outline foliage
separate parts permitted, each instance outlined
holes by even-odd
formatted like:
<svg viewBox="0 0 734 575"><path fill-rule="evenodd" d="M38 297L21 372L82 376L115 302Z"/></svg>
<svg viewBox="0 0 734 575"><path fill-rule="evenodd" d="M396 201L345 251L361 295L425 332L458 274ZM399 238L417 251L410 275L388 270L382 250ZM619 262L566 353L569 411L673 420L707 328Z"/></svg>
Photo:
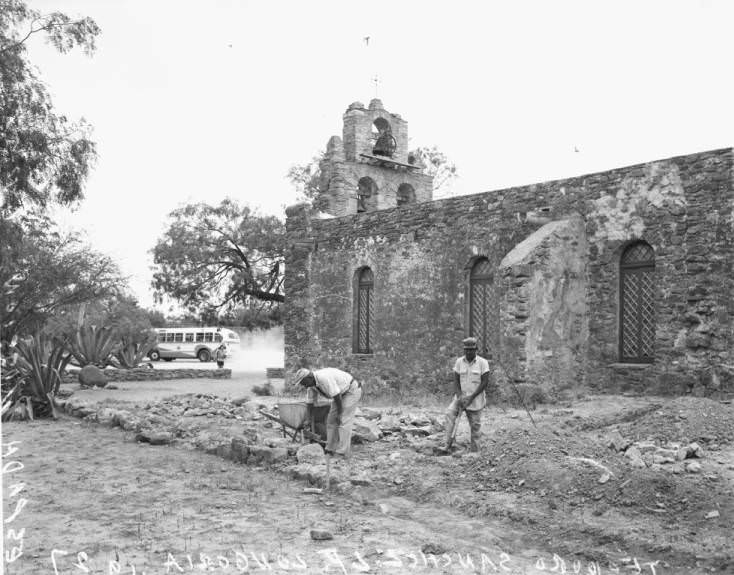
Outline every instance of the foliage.
<svg viewBox="0 0 734 575"><path fill-rule="evenodd" d="M451 184L458 176L457 169L454 163L449 160L446 155L435 146L431 147L419 147L409 152L409 163L422 166L424 173L433 176L433 188L434 198L446 197L451 195Z"/></svg>
<svg viewBox="0 0 734 575"><path fill-rule="evenodd" d="M321 172L320 165L326 154L322 151L312 158L308 164L292 165L287 172L286 177L298 192L299 196L299 201L304 201L312 203L317 199L321 186L320 187Z"/></svg>
<svg viewBox="0 0 734 575"><path fill-rule="evenodd" d="M0 218L0 309L2 313L2 340L9 343L16 335L21 336L38 331L52 315L71 306L104 298L116 293L124 283L117 266L110 258L94 251L75 233L60 233L47 215L34 213L17 213L9 218Z"/></svg>
<svg viewBox="0 0 734 575"><path fill-rule="evenodd" d="M161 312L142 308L134 297L124 294L114 294L94 301L70 305L58 309L45 325L45 331L57 335L70 334L77 330L81 321L90 325L108 326L116 330L120 337L135 337L139 332L165 326L165 317Z"/></svg>
<svg viewBox="0 0 734 575"><path fill-rule="evenodd" d="M90 127L82 121L75 123L54 112L50 96L27 56L26 40L40 33L62 54L78 46L89 55L95 50L95 40L100 30L91 18L72 19L59 11L44 15L19 0L0 0L0 186L3 196L0 214L5 218L20 208L34 206L45 208L50 201L70 206L83 197L83 186L96 155L95 144L89 139Z"/></svg>
<svg viewBox="0 0 734 575"><path fill-rule="evenodd" d="M259 309L254 306L242 307L236 309L218 318L218 325L240 327L250 330L259 329L268 329L275 326L282 325L283 321L282 317L281 306L277 305L265 310Z"/></svg>
<svg viewBox="0 0 734 575"><path fill-rule="evenodd" d="M12 390L3 398L3 418L11 418L15 415L24 418L44 417L51 415L56 417L54 397L58 392L63 374L71 358L64 341L42 334L18 342L16 347L18 358L15 367L16 383Z"/></svg>
<svg viewBox="0 0 734 575"><path fill-rule="evenodd" d="M168 228L153 250L154 260L153 286L159 303L166 296L178 301L189 311L226 310L255 301L271 304L284 301L283 290L283 271L285 232L284 224L275 217L262 215L245 205L241 206L233 199L225 199L218 207L202 203L188 205L174 211L169 216L171 220Z"/></svg>
<svg viewBox="0 0 734 575"><path fill-rule="evenodd" d="M108 327L103 327L99 328L93 325L85 325L80 327L72 337L68 340L68 346L75 361L81 367L88 365L94 365L103 370L107 365L113 365L112 356L113 350L118 342L115 331Z"/></svg>
<svg viewBox="0 0 734 575"><path fill-rule="evenodd" d="M116 367L126 369L131 369L140 365L150 350L156 344L156 336L155 332L149 331L143 331L131 336L129 335L122 336L120 342L118 349L114 352L114 358L113 362Z"/></svg>
<svg viewBox="0 0 734 575"><path fill-rule="evenodd" d="M161 311L148 309L145 311L148 317L148 320L152 328L157 328L166 327L167 323L165 315Z"/></svg>

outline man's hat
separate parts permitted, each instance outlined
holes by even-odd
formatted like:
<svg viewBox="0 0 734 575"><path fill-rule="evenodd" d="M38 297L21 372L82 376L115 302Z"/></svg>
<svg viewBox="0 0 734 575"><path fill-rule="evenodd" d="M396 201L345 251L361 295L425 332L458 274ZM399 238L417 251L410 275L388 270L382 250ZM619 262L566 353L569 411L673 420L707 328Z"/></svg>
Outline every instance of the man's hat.
<svg viewBox="0 0 734 575"><path fill-rule="evenodd" d="M300 368L296 373L295 378L294 385L298 385L301 384L302 380L310 374L311 374L311 370L304 368Z"/></svg>
<svg viewBox="0 0 734 575"><path fill-rule="evenodd" d="M463 348L466 349L477 349L477 339L473 337L468 337L463 340Z"/></svg>

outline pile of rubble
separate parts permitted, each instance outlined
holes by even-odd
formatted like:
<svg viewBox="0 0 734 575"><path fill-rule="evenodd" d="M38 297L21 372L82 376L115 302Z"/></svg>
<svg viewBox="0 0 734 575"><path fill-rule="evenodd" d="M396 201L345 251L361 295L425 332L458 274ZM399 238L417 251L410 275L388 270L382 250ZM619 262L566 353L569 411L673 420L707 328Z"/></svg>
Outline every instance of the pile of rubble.
<svg viewBox="0 0 734 575"><path fill-rule="evenodd" d="M60 405L69 415L134 433L137 441L156 445L175 444L196 449L244 464L265 466L282 465L293 477L307 479L310 483L323 486L327 476L324 453L320 445L314 444L302 446L281 435L280 427L261 414L260 410L269 409L277 414L277 405L252 401L247 397L230 400L204 394L186 394L143 405L96 404L78 400L72 396L66 400L59 400ZM354 432L354 443L379 441L388 443L403 442L413 445L437 439L443 428L437 415L419 411L403 413L396 409L380 410L361 408L355 421ZM347 478L340 468L336 467L330 475L332 487L344 482L359 485L371 484L363 471Z"/></svg>
<svg viewBox="0 0 734 575"><path fill-rule="evenodd" d="M701 463L695 460L704 457L704 451L698 443L694 442L684 445L680 442L670 441L661 444L653 440L635 441L625 439L618 430L613 430L607 437L607 446L618 453L623 453L633 468L644 468L649 467L656 468L669 465L672 473L681 473L685 471L693 473L701 472Z"/></svg>
<svg viewBox="0 0 734 575"><path fill-rule="evenodd" d="M438 416L422 411L415 411L405 414L397 409L389 409L382 412L375 409L363 408L358 411L358 415L355 419L354 434L356 442L370 442L379 440L394 441L402 437L411 437L416 438L432 436L443 431L443 425Z"/></svg>

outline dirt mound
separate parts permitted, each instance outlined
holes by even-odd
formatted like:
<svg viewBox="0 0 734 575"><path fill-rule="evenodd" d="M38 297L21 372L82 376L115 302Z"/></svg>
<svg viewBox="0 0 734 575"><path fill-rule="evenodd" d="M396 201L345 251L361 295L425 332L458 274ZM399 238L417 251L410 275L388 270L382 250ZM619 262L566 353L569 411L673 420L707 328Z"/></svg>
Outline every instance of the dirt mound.
<svg viewBox="0 0 734 575"><path fill-rule="evenodd" d="M608 448L591 438L579 436L570 431L560 430L547 426L541 426L537 429L509 429L499 430L491 437L480 458L462 460L460 464L467 472L476 475L487 487L517 492L531 490L542 496L554 494L572 495L583 492L582 486L596 483L603 474L619 475L623 462L612 454Z"/></svg>
<svg viewBox="0 0 734 575"><path fill-rule="evenodd" d="M731 404L705 398L684 397L675 399L636 419L620 424L618 428L622 435L635 441L649 439L661 442L678 441L685 443L693 441L705 444L729 444L734 438L734 409Z"/></svg>

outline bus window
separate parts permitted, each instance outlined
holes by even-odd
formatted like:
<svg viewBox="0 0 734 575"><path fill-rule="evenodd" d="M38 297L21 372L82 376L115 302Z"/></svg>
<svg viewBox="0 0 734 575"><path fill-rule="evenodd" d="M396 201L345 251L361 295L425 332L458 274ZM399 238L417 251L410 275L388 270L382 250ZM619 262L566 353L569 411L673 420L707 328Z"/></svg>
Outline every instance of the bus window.
<svg viewBox="0 0 734 575"><path fill-rule="evenodd" d="M193 343L194 341L194 334L192 333L186 333L185 336L185 342L189 343Z"/></svg>
<svg viewBox="0 0 734 575"><path fill-rule="evenodd" d="M176 332L174 341L177 343L179 343L183 342L183 334L181 333L177 333Z"/></svg>
<svg viewBox="0 0 734 575"><path fill-rule="evenodd" d="M168 343L173 343L174 341L174 334L172 333L168 333L167 335L166 333L166 337L165 341Z"/></svg>
<svg viewBox="0 0 734 575"><path fill-rule="evenodd" d="M211 333L206 333L205 336L205 341L208 342L212 342L213 340L213 334Z"/></svg>
<svg viewBox="0 0 734 575"><path fill-rule="evenodd" d="M166 340L166 333L164 332L158 332L157 335L156 340L159 342L165 342Z"/></svg>
<svg viewBox="0 0 734 575"><path fill-rule="evenodd" d="M204 339L205 335L203 332L200 332L196 333L196 342L203 342L205 341Z"/></svg>
<svg viewBox="0 0 734 575"><path fill-rule="evenodd" d="M220 342L222 341L222 337L221 333L216 333L215 336L215 340L216 342Z"/></svg>

